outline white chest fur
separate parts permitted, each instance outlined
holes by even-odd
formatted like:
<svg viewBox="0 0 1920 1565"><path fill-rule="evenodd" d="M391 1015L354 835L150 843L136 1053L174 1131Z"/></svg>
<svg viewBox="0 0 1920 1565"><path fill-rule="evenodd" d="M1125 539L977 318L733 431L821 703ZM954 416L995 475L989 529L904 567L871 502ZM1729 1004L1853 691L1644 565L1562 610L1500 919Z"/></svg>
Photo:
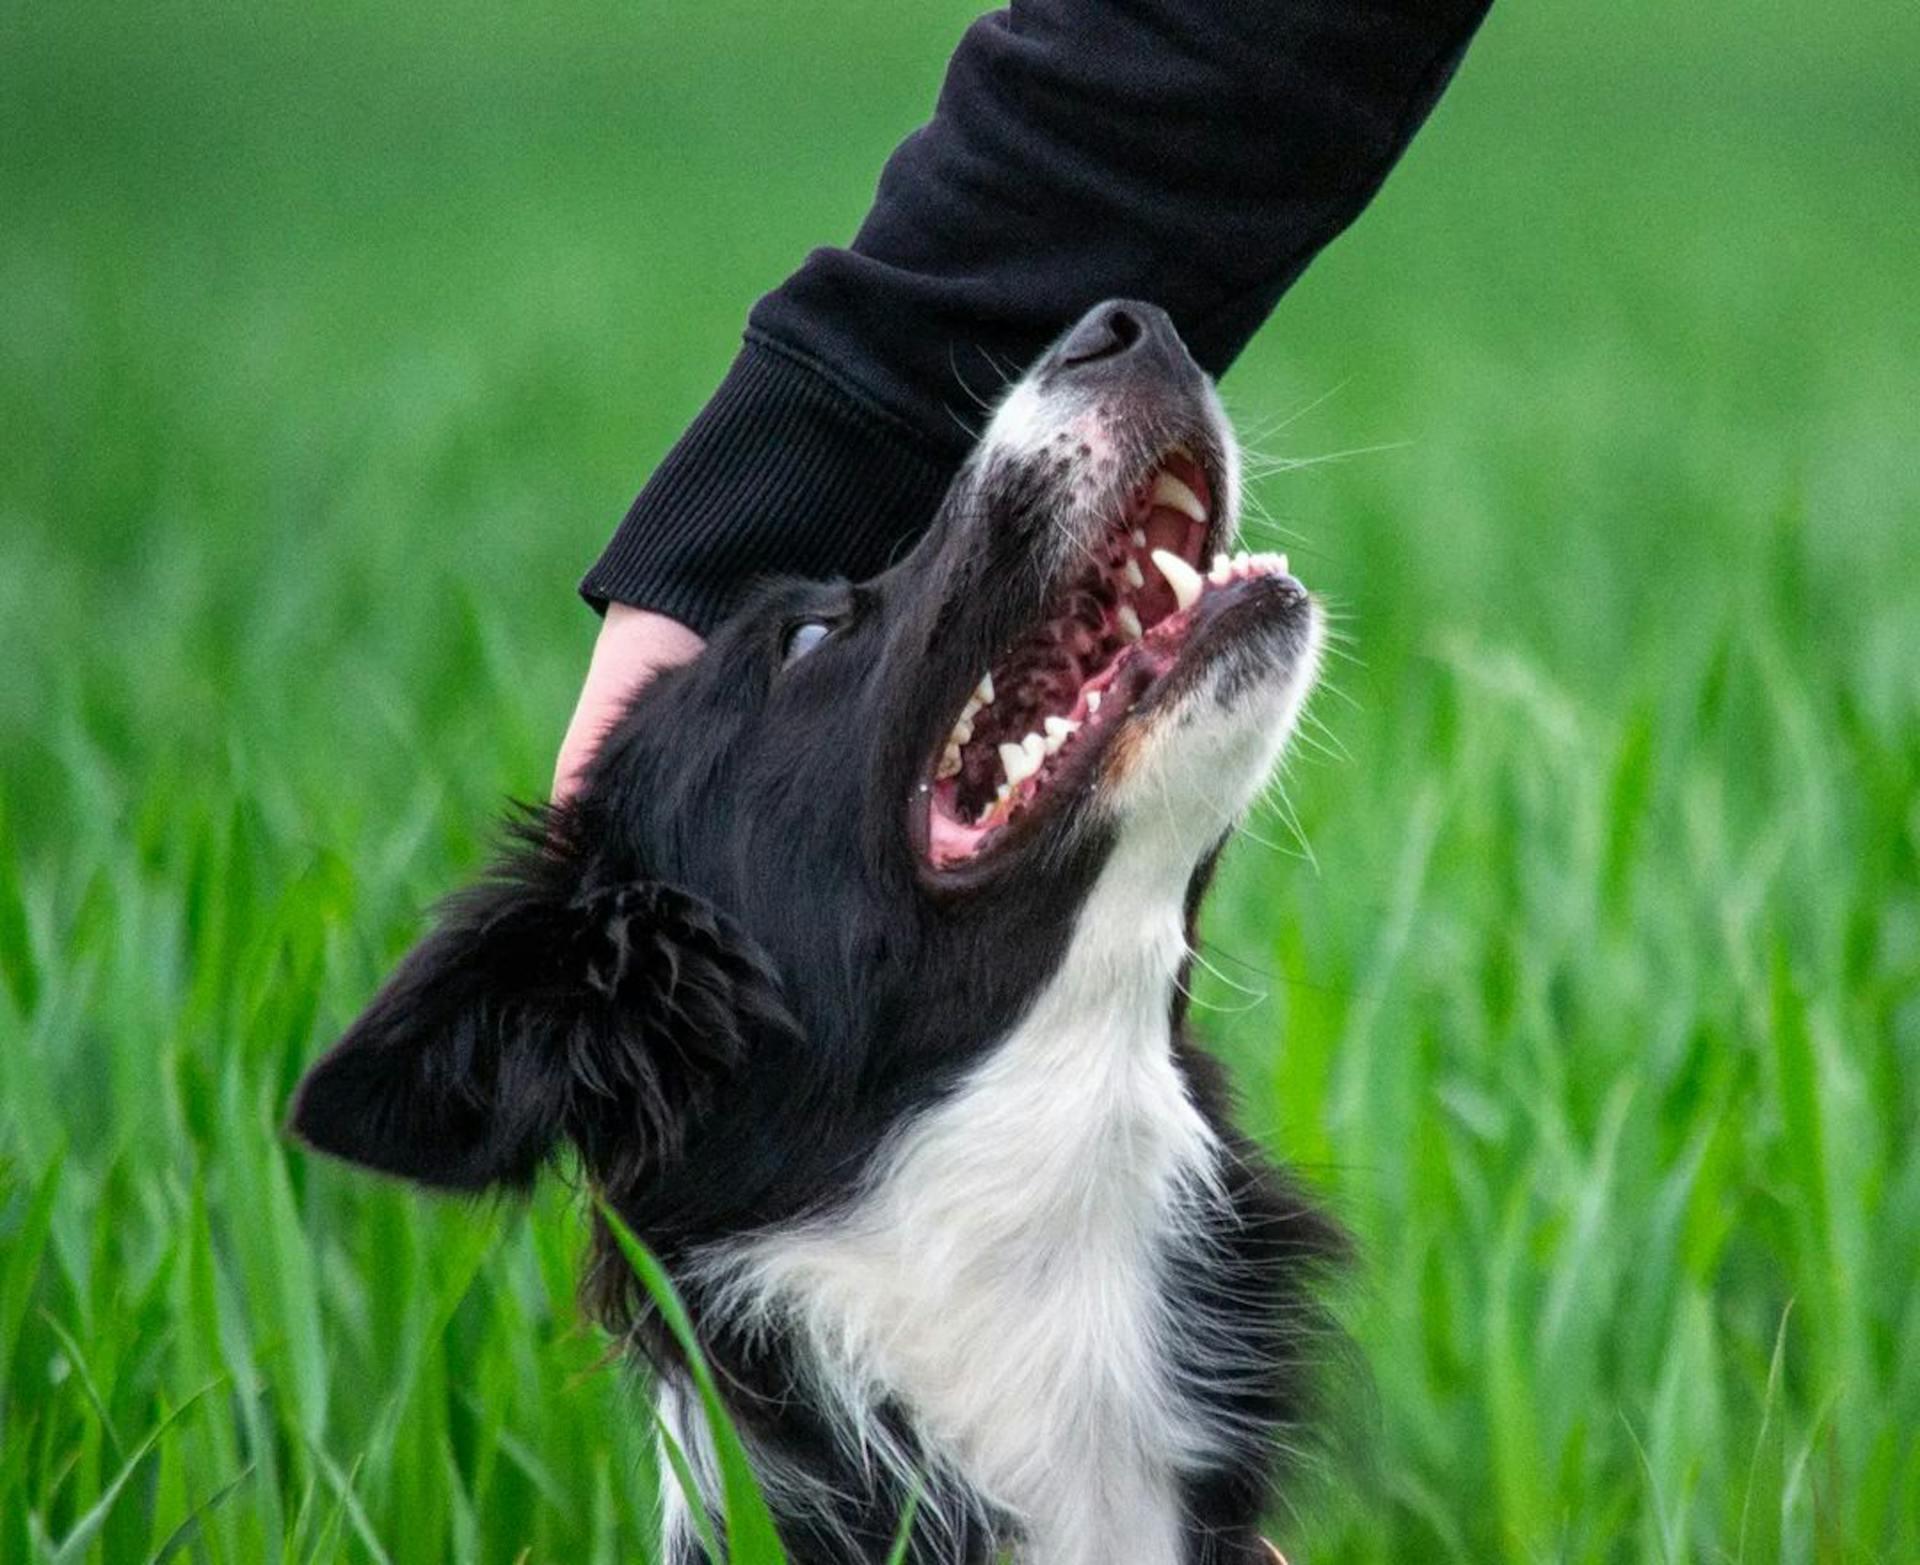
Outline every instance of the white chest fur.
<svg viewBox="0 0 1920 1565"><path fill-rule="evenodd" d="M1121 858L1110 864L1084 909L1062 968L1013 1033L943 1102L900 1133L861 1199L829 1220L761 1238L716 1260L739 1309L769 1311L797 1324L814 1357L818 1394L834 1398L852 1427L865 1429L871 1459L914 1462L912 1454L889 1450L863 1414L884 1398L907 1406L934 1456L1023 1523L1031 1565L1174 1565L1180 1556L1175 1475L1206 1443L1165 1375L1163 1277L1194 1201L1203 1197L1219 1152L1212 1131L1190 1100L1171 1056L1167 1006L1182 949L1181 920L1162 866Z"/></svg>

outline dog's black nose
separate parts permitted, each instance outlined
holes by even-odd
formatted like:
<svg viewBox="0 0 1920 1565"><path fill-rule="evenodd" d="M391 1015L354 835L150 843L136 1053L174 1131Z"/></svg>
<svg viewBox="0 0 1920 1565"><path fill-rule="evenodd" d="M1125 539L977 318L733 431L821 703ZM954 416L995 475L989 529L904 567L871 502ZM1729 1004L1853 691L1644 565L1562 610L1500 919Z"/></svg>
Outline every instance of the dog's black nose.
<svg viewBox="0 0 1920 1565"><path fill-rule="evenodd" d="M1139 312L1153 307L1115 301L1097 306L1086 314L1069 332L1059 347L1058 361L1063 368L1121 356L1145 335Z"/></svg>
<svg viewBox="0 0 1920 1565"><path fill-rule="evenodd" d="M1068 372L1095 367L1120 368L1123 361L1161 357L1174 361L1185 359L1185 350L1168 315L1156 305L1130 300L1109 300L1090 309L1055 346L1052 356L1053 369Z"/></svg>

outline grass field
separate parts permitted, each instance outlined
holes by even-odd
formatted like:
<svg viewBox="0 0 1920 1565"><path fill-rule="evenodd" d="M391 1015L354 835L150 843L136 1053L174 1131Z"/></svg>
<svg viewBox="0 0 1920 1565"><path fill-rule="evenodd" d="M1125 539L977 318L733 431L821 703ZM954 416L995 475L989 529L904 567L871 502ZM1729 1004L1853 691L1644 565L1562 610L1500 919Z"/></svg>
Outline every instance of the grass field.
<svg viewBox="0 0 1920 1565"><path fill-rule="evenodd" d="M1335 1478L1274 1524L1299 1561L1920 1561L1920 10L1888 3L1835 8L1504 0L1450 98L1367 220L1303 281L1225 387L1274 469L1257 487L1268 533L1340 610L1350 645L1277 808L1235 852L1212 916L1206 1023L1235 1066L1251 1122L1300 1164L1361 1235L1367 1263L1347 1309L1364 1364ZM636 485L723 369L747 304L813 245L851 232L886 149L925 112L967 5L713 3L120 5L0 8L0 1561L626 1561L650 1558L650 1431L571 1299L579 1211L556 1183L528 1211L438 1205L299 1156L276 1133L290 1085L479 853L502 796L542 790L593 628L571 588Z"/></svg>

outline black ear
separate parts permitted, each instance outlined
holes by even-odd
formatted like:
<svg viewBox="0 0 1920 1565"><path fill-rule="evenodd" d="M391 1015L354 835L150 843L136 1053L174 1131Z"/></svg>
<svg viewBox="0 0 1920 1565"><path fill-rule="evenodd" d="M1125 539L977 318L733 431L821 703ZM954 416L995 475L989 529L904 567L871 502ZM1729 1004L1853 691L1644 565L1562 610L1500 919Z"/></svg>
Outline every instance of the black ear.
<svg viewBox="0 0 1920 1565"><path fill-rule="evenodd" d="M310 1070L295 1094L289 1128L318 1151L433 1186L472 1191L498 1184L526 1186L563 1137L579 1143L593 1174L611 1187L674 1155L691 1122L757 1042L795 1031L764 960L705 902L659 883L639 881L584 891L564 854L530 838L482 884L446 904L435 932L414 949L343 1039Z"/></svg>

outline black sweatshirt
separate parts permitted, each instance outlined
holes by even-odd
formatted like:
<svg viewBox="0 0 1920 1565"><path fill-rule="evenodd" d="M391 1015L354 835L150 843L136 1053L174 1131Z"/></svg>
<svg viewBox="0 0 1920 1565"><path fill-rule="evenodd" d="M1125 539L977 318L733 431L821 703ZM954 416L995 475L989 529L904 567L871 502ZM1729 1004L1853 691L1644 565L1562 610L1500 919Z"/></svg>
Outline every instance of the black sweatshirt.
<svg viewBox="0 0 1920 1565"><path fill-rule="evenodd" d="M716 393L649 480L581 589L596 606L612 599L665 613L707 633L750 579L769 573L865 578L886 567L925 528L969 447L980 404L1094 302L1121 295L1165 306L1201 365L1220 375L1315 254L1362 211L1447 84L1489 0L1020 0L970 26L950 64L933 119L896 149L852 247L820 250L751 312L742 350Z"/></svg>

